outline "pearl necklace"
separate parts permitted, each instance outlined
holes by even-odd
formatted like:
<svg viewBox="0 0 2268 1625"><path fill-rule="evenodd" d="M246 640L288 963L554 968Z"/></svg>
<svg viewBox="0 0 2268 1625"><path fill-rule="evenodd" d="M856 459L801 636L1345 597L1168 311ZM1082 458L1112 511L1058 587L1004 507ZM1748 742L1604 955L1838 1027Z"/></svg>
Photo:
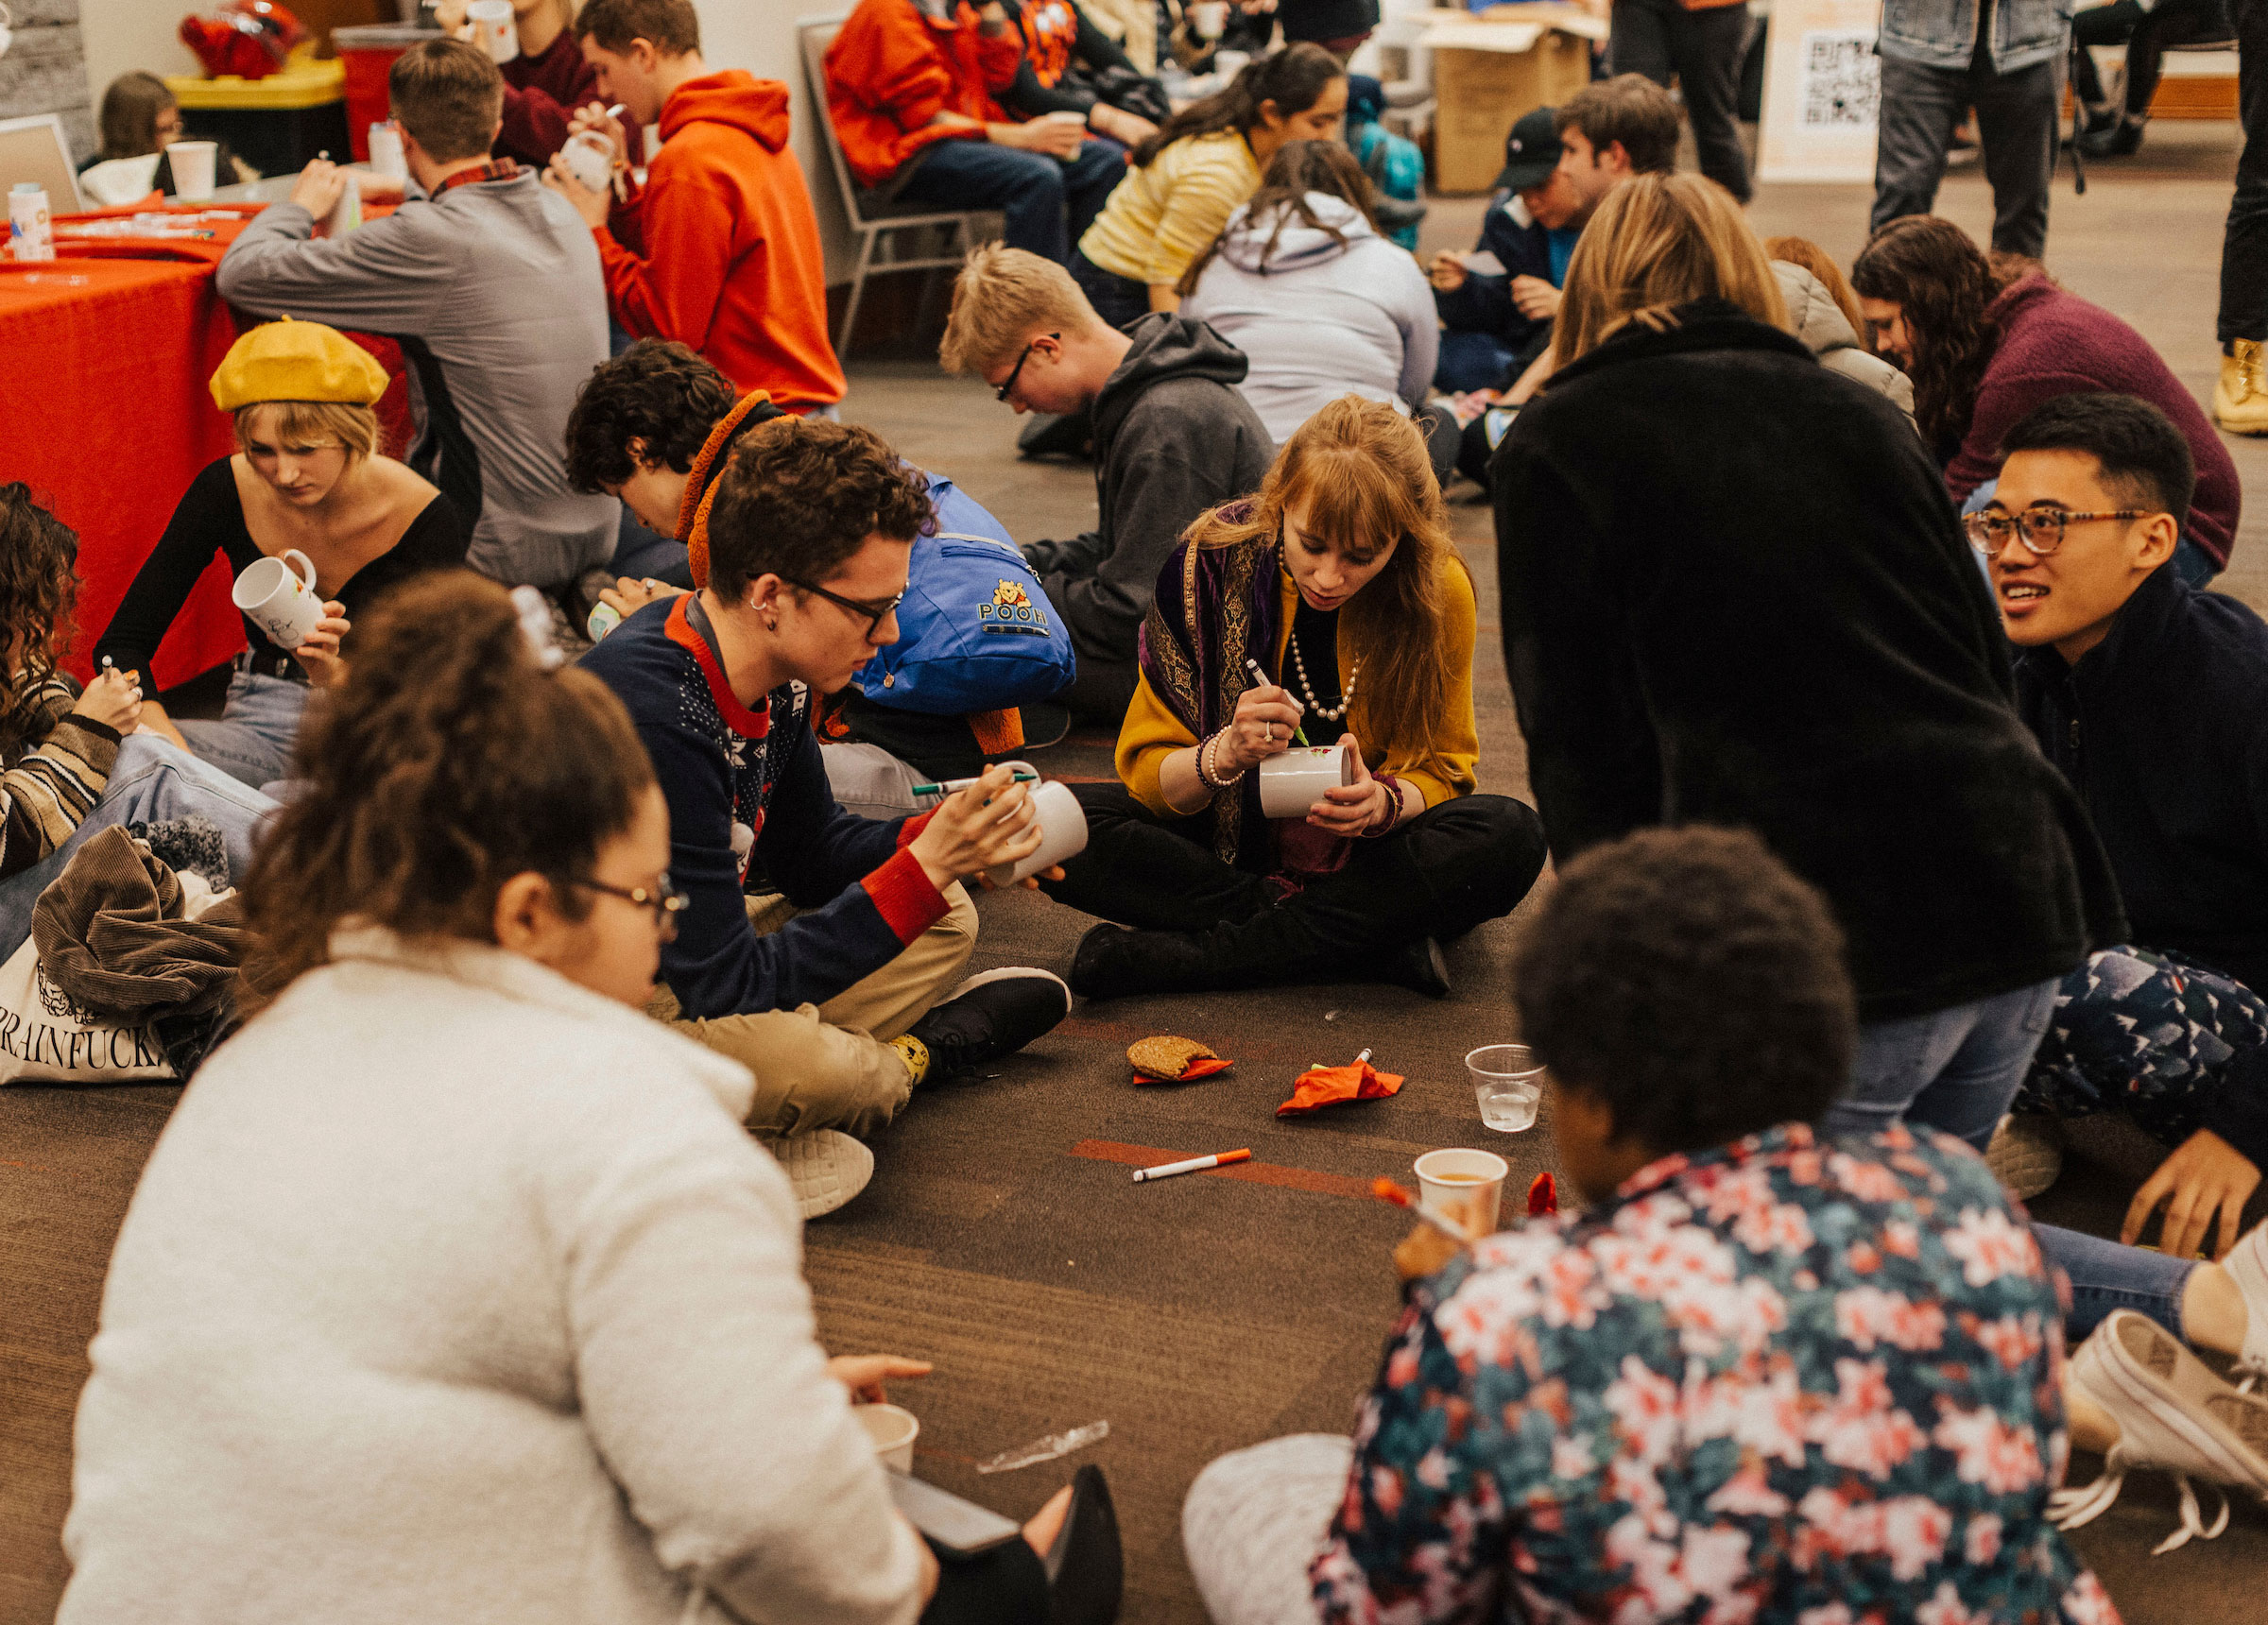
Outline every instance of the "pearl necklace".
<svg viewBox="0 0 2268 1625"><path fill-rule="evenodd" d="M1338 722L1346 716L1351 705L1360 670L1360 660L1352 663L1339 706L1335 709L1324 708L1316 698L1311 686L1296 632L1289 640L1298 682L1312 710L1326 721Z"/></svg>

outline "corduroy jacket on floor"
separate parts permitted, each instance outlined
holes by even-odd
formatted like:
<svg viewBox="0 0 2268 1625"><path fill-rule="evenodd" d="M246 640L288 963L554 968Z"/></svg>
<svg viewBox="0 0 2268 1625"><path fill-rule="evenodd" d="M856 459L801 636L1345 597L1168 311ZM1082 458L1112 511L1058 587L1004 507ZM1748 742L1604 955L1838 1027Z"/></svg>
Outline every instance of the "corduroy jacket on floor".
<svg viewBox="0 0 2268 1625"><path fill-rule="evenodd" d="M1865 1020L1921 1015L2061 975L2123 930L2114 881L2079 798L2041 756L2016 711L2006 641L1934 465L1904 419L1881 396L1820 367L1799 340L1713 299L1684 307L1668 332L1629 327L1563 370L1514 423L1493 462L1506 662L1526 737L1537 803L1558 859L1647 825L1704 824L1750 828L1827 897L1843 927Z"/></svg>

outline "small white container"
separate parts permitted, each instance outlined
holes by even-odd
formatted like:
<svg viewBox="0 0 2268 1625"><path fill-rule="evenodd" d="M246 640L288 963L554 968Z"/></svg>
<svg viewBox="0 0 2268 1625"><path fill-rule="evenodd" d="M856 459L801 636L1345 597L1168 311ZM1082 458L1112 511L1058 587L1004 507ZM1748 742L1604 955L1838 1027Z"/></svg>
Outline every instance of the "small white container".
<svg viewBox="0 0 2268 1625"><path fill-rule="evenodd" d="M467 10L472 43L484 50L492 61L500 64L515 60L521 54L510 0L472 0Z"/></svg>
<svg viewBox="0 0 2268 1625"><path fill-rule="evenodd" d="M180 201L209 201L215 197L216 182L217 144L210 141L184 141L168 144L165 149L174 184L174 195Z"/></svg>
<svg viewBox="0 0 2268 1625"><path fill-rule="evenodd" d="M613 145L604 136L589 129L571 136L556 156L560 166L587 190L602 194L609 189L612 176Z"/></svg>
<svg viewBox="0 0 2268 1625"><path fill-rule="evenodd" d="M1007 887L1083 851L1090 836L1082 807L1070 787L1057 781L1029 785L1033 808L1041 824L1042 842L1037 850L1014 864L998 864L986 872L996 887ZM1035 772L1028 763L1019 761L1007 764L1021 771Z"/></svg>
<svg viewBox="0 0 2268 1625"><path fill-rule="evenodd" d="M903 1475L911 1474L915 1443L919 1431L919 1421L909 1411L892 1403L853 1405L853 1414L867 1431L881 1463L887 1470Z"/></svg>
<svg viewBox="0 0 2268 1625"><path fill-rule="evenodd" d="M1503 1185L1509 1174L1509 1163L1494 1154L1479 1150L1454 1148L1431 1151L1418 1157L1414 1165L1426 1204L1465 1225L1470 1235L1493 1233L1498 1225Z"/></svg>
<svg viewBox="0 0 2268 1625"><path fill-rule="evenodd" d="M379 175L404 181L409 178L401 128L390 121L372 122L368 128L367 139L370 169Z"/></svg>
<svg viewBox="0 0 2268 1625"><path fill-rule="evenodd" d="M317 571L308 556L297 549L287 549L283 556L267 556L248 566L236 580L232 594L234 605L278 647L289 653L302 645L323 616L322 603L316 590Z"/></svg>
<svg viewBox="0 0 2268 1625"><path fill-rule="evenodd" d="M1282 753L1263 760L1257 768L1262 812L1269 818L1304 818L1315 803L1323 800L1326 789L1353 784L1357 778L1355 747L1344 743L1326 745L1294 745Z"/></svg>
<svg viewBox="0 0 2268 1625"><path fill-rule="evenodd" d="M53 262L56 257L48 196L36 182L17 182L9 193L9 240L12 259L18 263Z"/></svg>

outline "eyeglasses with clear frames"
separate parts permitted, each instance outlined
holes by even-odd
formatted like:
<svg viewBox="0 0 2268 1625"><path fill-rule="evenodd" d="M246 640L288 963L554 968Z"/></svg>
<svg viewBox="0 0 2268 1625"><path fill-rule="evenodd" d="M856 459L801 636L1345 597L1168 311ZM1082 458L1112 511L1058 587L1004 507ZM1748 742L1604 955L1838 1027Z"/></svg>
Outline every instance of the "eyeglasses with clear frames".
<svg viewBox="0 0 2268 1625"><path fill-rule="evenodd" d="M649 910L655 916L657 932L663 943L674 942L678 932L677 916L689 907L689 899L675 887L665 870L658 879L656 888L616 886L589 878L575 878L572 883L602 894L618 898Z"/></svg>
<svg viewBox="0 0 2268 1625"><path fill-rule="evenodd" d="M2054 553L2062 542L2067 524L2102 520L2130 520L2147 516L2155 510L2111 510L2077 512L2050 508L2034 508L2016 514L1982 512L1967 516L1963 522L1973 546L1988 556L1996 556L2003 548L2013 533L2035 556L2045 557Z"/></svg>

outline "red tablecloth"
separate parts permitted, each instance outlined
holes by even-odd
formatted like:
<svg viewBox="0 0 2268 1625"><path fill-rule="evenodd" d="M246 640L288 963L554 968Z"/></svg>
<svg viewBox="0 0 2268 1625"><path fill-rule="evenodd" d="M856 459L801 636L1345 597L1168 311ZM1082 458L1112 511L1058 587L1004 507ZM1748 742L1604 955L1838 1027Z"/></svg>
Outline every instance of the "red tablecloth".
<svg viewBox="0 0 2268 1625"><path fill-rule="evenodd" d="M152 201L59 220L57 261L22 266L0 255L0 352L7 381L0 388L0 481L23 480L41 502L79 533L77 628L66 666L84 678L90 651L197 473L235 448L231 419L214 406L207 383L240 332L235 317L215 291L214 270L227 247L262 205L161 205L170 213L237 216L204 220L210 239L128 238L74 239L73 229L93 219L157 211ZM157 651L154 676L160 689L174 686L232 658L244 645L241 620L230 601L227 565L216 557ZM405 419L400 377L380 408L382 419ZM398 348L381 340L368 343L392 373L402 370Z"/></svg>

